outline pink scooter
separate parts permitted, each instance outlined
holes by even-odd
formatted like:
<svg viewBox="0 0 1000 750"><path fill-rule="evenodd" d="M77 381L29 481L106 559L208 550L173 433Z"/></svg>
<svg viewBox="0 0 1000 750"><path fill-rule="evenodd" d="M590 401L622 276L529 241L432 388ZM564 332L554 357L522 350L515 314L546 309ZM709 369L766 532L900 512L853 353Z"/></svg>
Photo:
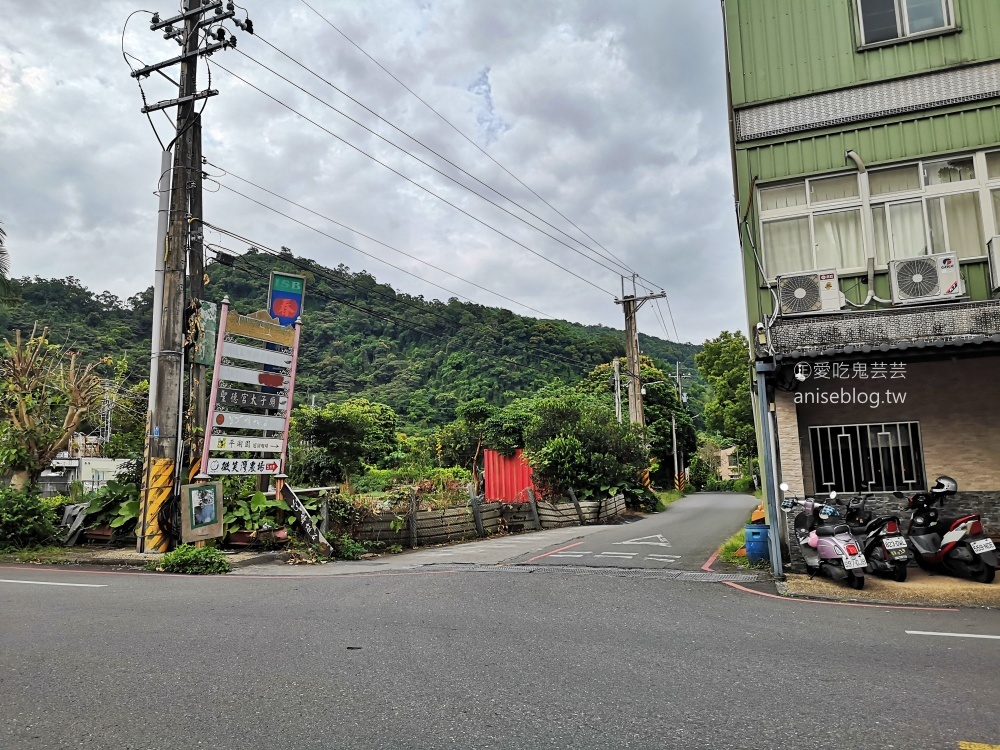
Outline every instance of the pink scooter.
<svg viewBox="0 0 1000 750"><path fill-rule="evenodd" d="M861 545L842 518L840 512L834 505L811 498L800 499L793 496L786 496L781 505L782 511L789 512L797 506L802 508L793 521L794 532L811 577L820 572L835 580L848 582L855 590L864 589L864 573L867 562ZM789 489L787 483L781 483L780 488L784 494ZM832 503L836 498L836 492L831 492L829 498Z"/></svg>

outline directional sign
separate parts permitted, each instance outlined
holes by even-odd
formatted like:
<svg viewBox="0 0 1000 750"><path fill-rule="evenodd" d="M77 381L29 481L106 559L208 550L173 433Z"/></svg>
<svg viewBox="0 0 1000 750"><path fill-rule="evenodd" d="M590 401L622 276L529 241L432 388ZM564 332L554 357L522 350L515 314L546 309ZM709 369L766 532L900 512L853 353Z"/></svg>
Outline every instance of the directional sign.
<svg viewBox="0 0 1000 750"><path fill-rule="evenodd" d="M214 426L220 428L267 430L280 431L284 429L285 420L284 416L266 416L251 414L224 412L217 411L214 416Z"/></svg>
<svg viewBox="0 0 1000 750"><path fill-rule="evenodd" d="M223 345L223 356L255 363L271 365L287 369L291 366L292 354L277 351L238 344L226 341Z"/></svg>
<svg viewBox="0 0 1000 750"><path fill-rule="evenodd" d="M237 459L209 458L207 474L214 475L231 475L276 474L280 465L278 459Z"/></svg>
<svg viewBox="0 0 1000 750"><path fill-rule="evenodd" d="M287 388L289 380L287 376L277 373L272 373L225 365L221 365L216 381L226 381L265 386L276 388Z"/></svg>
<svg viewBox="0 0 1000 750"><path fill-rule="evenodd" d="M259 409L275 411L284 411L287 401L287 397L274 393L267 393L219 387L217 393L216 405L222 407L232 407L248 409Z"/></svg>
<svg viewBox="0 0 1000 750"><path fill-rule="evenodd" d="M277 318L281 326L292 326L297 318L301 317L304 299L305 281L304 276L272 271L269 292L268 312L272 317Z"/></svg>
<svg viewBox="0 0 1000 750"><path fill-rule="evenodd" d="M621 545L650 545L655 546L670 547L671 545L667 539L659 534L648 536L620 542L615 542L612 544Z"/></svg>
<svg viewBox="0 0 1000 750"><path fill-rule="evenodd" d="M294 345L294 330L254 316L244 316L230 310L227 316L226 325L226 333L246 337L290 347ZM265 318L269 317L265 310L262 314Z"/></svg>
<svg viewBox="0 0 1000 750"><path fill-rule="evenodd" d="M210 440L210 450L215 451L250 452L273 453L280 453L282 448L282 440L278 438L264 438L229 435L213 435Z"/></svg>

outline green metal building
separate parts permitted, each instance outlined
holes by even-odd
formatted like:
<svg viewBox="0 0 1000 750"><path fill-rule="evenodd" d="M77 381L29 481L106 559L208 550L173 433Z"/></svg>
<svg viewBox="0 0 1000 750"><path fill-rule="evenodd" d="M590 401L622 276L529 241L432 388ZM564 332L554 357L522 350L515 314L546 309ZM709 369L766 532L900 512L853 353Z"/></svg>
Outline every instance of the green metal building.
<svg viewBox="0 0 1000 750"><path fill-rule="evenodd" d="M728 67L734 181L750 336L753 348L762 472L772 518L779 482L787 482L792 493L879 492L884 506L900 510L890 492L925 489L941 473L956 477L962 491L954 505L982 513L985 525L1000 533L1000 239L1000 159L1000 0L722 0Z"/></svg>

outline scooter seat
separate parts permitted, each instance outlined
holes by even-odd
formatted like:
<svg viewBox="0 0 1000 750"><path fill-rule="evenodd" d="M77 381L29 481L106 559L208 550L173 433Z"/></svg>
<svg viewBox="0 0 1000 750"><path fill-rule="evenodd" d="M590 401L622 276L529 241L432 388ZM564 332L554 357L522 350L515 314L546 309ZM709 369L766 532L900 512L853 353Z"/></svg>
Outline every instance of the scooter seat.
<svg viewBox="0 0 1000 750"><path fill-rule="evenodd" d="M825 525L819 526L815 529L817 536L824 537L830 537L835 536L839 533L849 533L849 527L843 524L836 525Z"/></svg>

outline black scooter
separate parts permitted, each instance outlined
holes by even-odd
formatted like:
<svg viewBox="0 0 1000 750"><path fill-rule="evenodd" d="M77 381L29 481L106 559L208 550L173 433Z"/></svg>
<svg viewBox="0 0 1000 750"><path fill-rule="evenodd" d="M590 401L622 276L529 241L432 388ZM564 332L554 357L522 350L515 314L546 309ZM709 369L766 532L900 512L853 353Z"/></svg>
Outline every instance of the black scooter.
<svg viewBox="0 0 1000 750"><path fill-rule="evenodd" d="M907 542L900 529L900 518L895 515L885 515L874 517L866 508L867 500L875 496L873 494L863 495L859 494L851 498L846 504L845 519L852 531L862 544L867 562L866 572L892 577L896 582L904 582L907 577L907 565L912 556L908 550Z"/></svg>

